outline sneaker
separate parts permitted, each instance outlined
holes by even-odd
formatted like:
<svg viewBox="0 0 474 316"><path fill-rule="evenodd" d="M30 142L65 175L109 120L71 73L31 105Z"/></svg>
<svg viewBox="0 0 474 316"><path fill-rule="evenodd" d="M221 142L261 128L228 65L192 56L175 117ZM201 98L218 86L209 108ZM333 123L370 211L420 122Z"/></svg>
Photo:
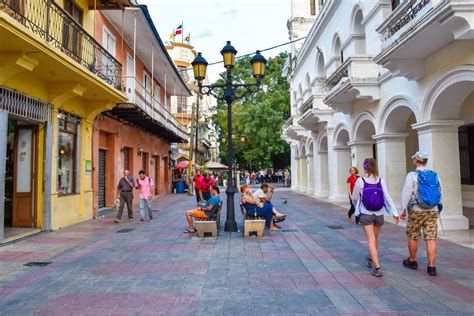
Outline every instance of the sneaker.
<svg viewBox="0 0 474 316"><path fill-rule="evenodd" d="M428 265L427 269L427 273L431 276L436 276L437 274L436 267L429 267Z"/></svg>
<svg viewBox="0 0 474 316"><path fill-rule="evenodd" d="M114 222L117 223L121 223L121 220L119 219L115 219Z"/></svg>
<svg viewBox="0 0 474 316"><path fill-rule="evenodd" d="M373 275L377 277L382 277L382 275L381 268L373 268L372 272L372 276Z"/></svg>
<svg viewBox="0 0 474 316"><path fill-rule="evenodd" d="M131 222L135 221L134 220L133 216L132 218L129 218L130 223Z"/></svg>
<svg viewBox="0 0 474 316"><path fill-rule="evenodd" d="M367 264L368 268L372 268L373 266L373 262L369 255L366 256Z"/></svg>
<svg viewBox="0 0 474 316"><path fill-rule="evenodd" d="M153 218L149 218L151 219L148 221L152 222L153 220Z"/></svg>
<svg viewBox="0 0 474 316"><path fill-rule="evenodd" d="M416 270L418 269L418 265L417 261L413 261L409 258L408 258L404 260L403 261L403 266L405 266L407 268L411 269Z"/></svg>
<svg viewBox="0 0 474 316"><path fill-rule="evenodd" d="M137 221L139 222L137 223L141 224L145 222L143 219L141 219Z"/></svg>

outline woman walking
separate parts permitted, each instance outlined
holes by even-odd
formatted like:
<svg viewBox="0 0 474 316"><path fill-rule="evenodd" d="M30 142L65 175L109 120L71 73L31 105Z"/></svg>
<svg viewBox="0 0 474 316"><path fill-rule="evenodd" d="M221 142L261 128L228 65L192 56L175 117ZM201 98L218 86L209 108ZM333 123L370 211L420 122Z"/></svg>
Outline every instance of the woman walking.
<svg viewBox="0 0 474 316"><path fill-rule="evenodd" d="M352 217L355 212L355 207L352 201L352 196L354 188L356 182L359 177L359 172L357 168L355 167L351 167L350 170L350 174L346 181L348 185L348 192L350 204L350 208L348 212L348 221L352 221ZM359 217L356 217L355 222L356 220L356 224L359 224Z"/></svg>
<svg viewBox="0 0 474 316"><path fill-rule="evenodd" d="M366 158L363 164L365 175L356 181L352 195L352 201L355 206L355 215L360 217L360 223L363 227L367 242L370 255L367 258L367 266L372 269L372 274L377 277L382 277L381 266L378 257L378 237L384 222L384 212L392 213L395 223L398 224L399 216L394 203L389 193L384 180L379 177L376 160L372 158Z"/></svg>

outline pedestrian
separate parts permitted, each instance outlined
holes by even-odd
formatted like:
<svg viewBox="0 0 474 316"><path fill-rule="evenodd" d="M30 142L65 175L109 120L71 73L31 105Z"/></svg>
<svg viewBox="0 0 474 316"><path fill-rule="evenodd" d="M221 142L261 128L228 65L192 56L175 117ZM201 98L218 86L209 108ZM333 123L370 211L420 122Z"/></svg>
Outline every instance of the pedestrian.
<svg viewBox="0 0 474 316"><path fill-rule="evenodd" d="M196 175L195 175L193 180L194 184L194 188L196 197L196 202L198 206L199 204L202 199L200 193L199 195L200 185L201 179L203 178L200 170L196 170Z"/></svg>
<svg viewBox="0 0 474 316"><path fill-rule="evenodd" d="M402 208L401 219L408 219L408 223L406 227L406 234L408 238L408 243L409 257L403 261L403 265L408 268L416 270L418 268L417 257L418 240L421 236L421 230L423 230L423 236L425 241L428 260L427 267L427 273L431 276L436 276L437 273L435 264L437 249L437 243L436 243L438 228L437 224L439 213L442 209L441 198L442 200L442 191L440 179L437 173L426 168L429 157L425 152L418 151L412 157L416 170L409 173L407 175L402 195Z"/></svg>
<svg viewBox="0 0 474 316"><path fill-rule="evenodd" d="M198 218L205 219L212 218L216 213L218 211L218 207L221 200L220 197L220 191L217 185L212 185L210 189L212 197L201 207L197 209L187 210L185 211L185 215L188 225L188 229L183 233L194 233L197 231L193 225L193 218Z"/></svg>
<svg viewBox="0 0 474 316"><path fill-rule="evenodd" d="M290 185L291 175L289 170L287 169L285 169L284 173L285 187L289 187Z"/></svg>
<svg viewBox="0 0 474 316"><path fill-rule="evenodd" d="M215 180L211 177L210 173L206 173L201 179L199 185L199 193L201 201L207 201L211 199L212 198L211 189L212 186L215 185Z"/></svg>
<svg viewBox="0 0 474 316"><path fill-rule="evenodd" d="M355 207L352 201L352 194L354 189L355 183L359 177L359 172L357 168L355 167L351 167L350 170L350 174L346 181L348 185L348 192L350 204L350 208L348 212L348 221L352 221L352 216L355 212ZM355 217L357 218L355 220L357 225L359 222L359 217Z"/></svg>
<svg viewBox="0 0 474 316"><path fill-rule="evenodd" d="M395 205L389 193L385 182L378 174L377 163L375 159L371 158L366 158L363 164L365 175L356 180L352 196L352 201L355 206L355 215L360 217L360 224L362 225L366 238L370 255L366 257L367 261L367 266L372 269L372 274L377 277L382 277L381 266L378 257L378 248L379 242L378 238L384 221L384 212L392 213L395 223L398 224L399 218Z"/></svg>
<svg viewBox="0 0 474 316"><path fill-rule="evenodd" d="M129 221L133 221L133 210L132 206L133 194L133 189L135 186L135 182L133 178L129 174L129 170L124 170L123 176L119 181L117 188L117 197L120 199L118 212L115 221L117 223L121 223L121 220L125 204L127 205L127 208Z"/></svg>
<svg viewBox="0 0 474 316"><path fill-rule="evenodd" d="M153 183L152 179L147 176L146 175L144 170L139 170L139 178L137 178L137 187L135 187L139 190L140 204L140 218L138 222L141 223L145 222L145 207L148 211L149 219L150 222L153 221L153 217L151 205Z"/></svg>

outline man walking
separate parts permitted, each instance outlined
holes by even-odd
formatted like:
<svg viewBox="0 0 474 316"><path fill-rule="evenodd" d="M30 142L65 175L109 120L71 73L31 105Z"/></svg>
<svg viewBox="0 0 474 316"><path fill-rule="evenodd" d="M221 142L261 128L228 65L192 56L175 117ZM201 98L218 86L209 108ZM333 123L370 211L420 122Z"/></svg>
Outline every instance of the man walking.
<svg viewBox="0 0 474 316"><path fill-rule="evenodd" d="M196 202L198 206L199 204L199 203L202 199L200 193L199 195L200 188L200 184L203 177L200 170L196 170L196 175L195 175L193 180L194 184L194 188L196 197Z"/></svg>
<svg viewBox="0 0 474 316"><path fill-rule="evenodd" d="M141 223L145 222L145 208L147 208L150 222L153 218L151 204L153 183L152 179L145 175L145 171L140 169L139 173L139 177L137 180L137 189L139 189L140 203L140 218L138 222Z"/></svg>
<svg viewBox="0 0 474 316"><path fill-rule="evenodd" d="M415 171L408 173L403 190L402 199L402 211L401 218L406 219L408 214L408 223L406 229L408 240L409 257L403 261L403 265L408 268L416 270L418 268L417 257L418 240L421 236L421 230L423 230L423 234L426 245L428 260L427 269L427 273L432 276L436 276L436 270L435 263L437 248L436 242L438 227L437 228L438 212L442 210L441 199L442 194L440 181L437 173L426 168L429 156L425 153L418 151L412 156L413 162L416 167Z"/></svg>
<svg viewBox="0 0 474 316"><path fill-rule="evenodd" d="M132 207L133 193L133 189L135 185L134 179L129 174L129 170L124 170L123 177L119 181L117 188L117 195L120 200L119 208L117 216L115 220L116 223L121 223L121 218L123 213L124 205L127 204L127 208L129 220L133 222L133 211Z"/></svg>

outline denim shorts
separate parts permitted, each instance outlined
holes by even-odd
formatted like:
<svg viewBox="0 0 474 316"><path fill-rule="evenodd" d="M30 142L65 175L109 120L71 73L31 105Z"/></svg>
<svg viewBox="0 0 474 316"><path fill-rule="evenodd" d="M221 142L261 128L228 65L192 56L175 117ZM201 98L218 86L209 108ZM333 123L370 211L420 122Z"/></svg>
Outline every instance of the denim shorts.
<svg viewBox="0 0 474 316"><path fill-rule="evenodd" d="M378 215L374 215L360 214L360 225L364 225L363 226L367 225L382 226L384 223L384 216L382 215L376 216Z"/></svg>

